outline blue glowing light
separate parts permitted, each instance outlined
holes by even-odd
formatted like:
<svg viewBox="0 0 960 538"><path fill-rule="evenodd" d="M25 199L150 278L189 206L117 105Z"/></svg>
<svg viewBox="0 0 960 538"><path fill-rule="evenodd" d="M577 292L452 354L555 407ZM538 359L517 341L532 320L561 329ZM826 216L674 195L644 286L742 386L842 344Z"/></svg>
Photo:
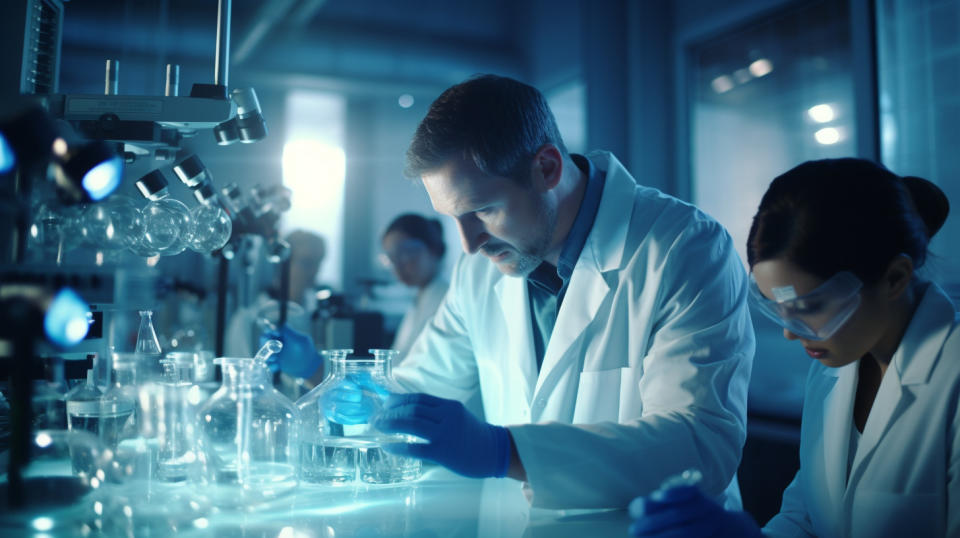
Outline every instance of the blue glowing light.
<svg viewBox="0 0 960 538"><path fill-rule="evenodd" d="M90 313L88 305L78 294L69 288L63 288L56 295L47 310L44 320L44 327L47 338L52 342L63 347L71 346L78 343L86 336L89 329L89 321Z"/></svg>
<svg viewBox="0 0 960 538"><path fill-rule="evenodd" d="M12 148L2 133L0 133L0 173L6 173L11 170L12 170L15 165L16 161Z"/></svg>
<svg viewBox="0 0 960 538"><path fill-rule="evenodd" d="M122 177L123 163L119 156L115 156L91 168L84 176L82 180L82 184L89 196L94 201L98 201L104 198L113 192L120 183Z"/></svg>

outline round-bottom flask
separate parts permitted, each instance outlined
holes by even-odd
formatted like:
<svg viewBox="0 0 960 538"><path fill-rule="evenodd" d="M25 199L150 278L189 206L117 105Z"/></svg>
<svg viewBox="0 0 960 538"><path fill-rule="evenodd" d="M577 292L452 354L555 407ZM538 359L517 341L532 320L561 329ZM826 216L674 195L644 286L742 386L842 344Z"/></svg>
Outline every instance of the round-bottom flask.
<svg viewBox="0 0 960 538"><path fill-rule="evenodd" d="M223 381L221 388L197 411L199 474L197 478L214 503L222 505L247 504L278 496L295 488L298 483L295 459L297 410L291 401L269 385L269 371L263 362L250 358L222 358L214 359L222 367Z"/></svg>

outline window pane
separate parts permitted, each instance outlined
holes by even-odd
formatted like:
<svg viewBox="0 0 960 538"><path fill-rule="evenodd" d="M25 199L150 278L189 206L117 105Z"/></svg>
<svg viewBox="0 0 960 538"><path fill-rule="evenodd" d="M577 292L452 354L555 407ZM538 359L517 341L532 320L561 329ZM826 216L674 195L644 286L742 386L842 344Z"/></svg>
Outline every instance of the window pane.
<svg viewBox="0 0 960 538"><path fill-rule="evenodd" d="M849 23L849 13L845 2L815 2L736 30L693 48L692 90L690 103L692 192L695 203L727 226L745 263L745 245L751 220L763 193L772 179L800 162L812 159L847 156L855 153L856 144L854 128Z"/></svg>
<svg viewBox="0 0 960 538"><path fill-rule="evenodd" d="M692 194L695 203L722 223L730 232L744 263L747 234L761 197L774 177L805 160L853 155L856 147L851 66L850 22L847 2L812 2L731 31L692 47L689 101ZM753 317L758 340L749 395L751 413L799 417L805 376L811 362L797 343L784 340L782 330L756 312Z"/></svg>
<svg viewBox="0 0 960 538"><path fill-rule="evenodd" d="M921 176L939 185L954 205L954 210L960 206L960 139L957 126L960 122L960 0L882 0L877 8L878 63L880 98L881 153L884 164L898 174ZM960 242L960 218L953 214L931 243L932 257L928 259L927 270L932 277L951 288L956 297L960 288L960 252L955 248Z"/></svg>

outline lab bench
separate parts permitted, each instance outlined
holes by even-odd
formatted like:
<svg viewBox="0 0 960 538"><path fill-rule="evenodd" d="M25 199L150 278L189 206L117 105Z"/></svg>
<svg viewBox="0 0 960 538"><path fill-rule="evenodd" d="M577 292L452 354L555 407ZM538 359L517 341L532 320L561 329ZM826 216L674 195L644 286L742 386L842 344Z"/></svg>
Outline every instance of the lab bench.
<svg viewBox="0 0 960 538"><path fill-rule="evenodd" d="M467 479L435 466L426 466L420 479L407 483L388 485L301 486L289 494L257 505L234 508L217 508L205 503L188 485L168 486L154 491L110 492L104 489L83 501L100 516L98 524L80 526L80 536L170 536L302 538L367 537L552 537L626 537L630 519L626 510L550 510L531 507L519 482L509 479ZM57 530L73 533L78 528L66 529L54 521L57 513L50 513L50 534L45 533L35 526L45 520L40 516L25 520L27 536L67 535ZM95 528L100 524L104 533Z"/></svg>

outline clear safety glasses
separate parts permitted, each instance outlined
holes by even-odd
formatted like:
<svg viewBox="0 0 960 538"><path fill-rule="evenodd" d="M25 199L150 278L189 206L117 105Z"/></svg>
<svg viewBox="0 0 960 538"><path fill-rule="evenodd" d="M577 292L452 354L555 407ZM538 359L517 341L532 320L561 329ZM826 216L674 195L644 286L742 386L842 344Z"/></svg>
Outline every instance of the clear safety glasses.
<svg viewBox="0 0 960 538"><path fill-rule="evenodd" d="M797 296L793 286L776 287L771 290L775 300L771 300L764 296L751 275L750 298L754 306L761 312L776 323L799 337L812 340L824 340L831 337L855 312L860 303L860 291L863 285L859 278L849 272L844 271L836 274L814 290L802 296Z"/></svg>

